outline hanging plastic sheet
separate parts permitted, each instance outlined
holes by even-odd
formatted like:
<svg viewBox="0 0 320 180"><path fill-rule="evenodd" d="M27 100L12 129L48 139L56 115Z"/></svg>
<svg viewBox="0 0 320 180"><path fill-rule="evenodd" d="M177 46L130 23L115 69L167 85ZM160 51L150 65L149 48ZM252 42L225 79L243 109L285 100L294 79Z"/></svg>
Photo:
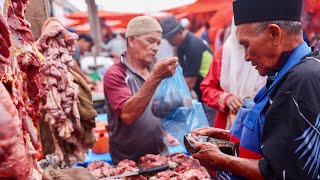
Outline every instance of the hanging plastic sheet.
<svg viewBox="0 0 320 180"><path fill-rule="evenodd" d="M162 124L163 128L178 140L180 144L183 144L184 138L184 136L190 133L193 129L209 125L201 103L195 100L192 100L192 106L190 107L180 107L171 115L164 118Z"/></svg>

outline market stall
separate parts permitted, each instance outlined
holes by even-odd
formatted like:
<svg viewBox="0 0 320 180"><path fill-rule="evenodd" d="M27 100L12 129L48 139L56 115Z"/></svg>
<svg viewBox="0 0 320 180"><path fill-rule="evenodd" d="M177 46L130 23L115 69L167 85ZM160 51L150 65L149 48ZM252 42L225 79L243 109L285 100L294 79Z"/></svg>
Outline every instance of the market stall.
<svg viewBox="0 0 320 180"><path fill-rule="evenodd" d="M59 169L68 169L76 162L83 162L85 154L95 141L93 130L96 113L92 106L91 92L80 76L70 70L73 62L71 55L74 51L74 45L77 40L77 35L66 30L56 18L48 18L42 27L40 37L36 43L30 28L30 24L25 18L25 12L29 1L11 0L6 0L1 7L0 19L1 31L0 39L3 44L0 51L1 81L0 85L1 89L2 117L0 123L3 128L11 131L0 131L0 178L5 177L17 179L42 179L47 167L53 167Z"/></svg>

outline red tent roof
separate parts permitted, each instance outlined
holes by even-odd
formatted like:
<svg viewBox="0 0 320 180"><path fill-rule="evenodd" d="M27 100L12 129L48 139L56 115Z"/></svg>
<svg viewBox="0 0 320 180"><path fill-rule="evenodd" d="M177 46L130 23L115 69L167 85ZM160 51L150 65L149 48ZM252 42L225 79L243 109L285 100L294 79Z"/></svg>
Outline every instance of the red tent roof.
<svg viewBox="0 0 320 180"><path fill-rule="evenodd" d="M115 12L100 10L98 12L98 17L101 18L111 20L116 20L131 19L136 16L143 15L142 13L129 13ZM65 16L67 17L67 18L79 20L80 19L87 19L88 17L88 13L86 12L75 12Z"/></svg>
<svg viewBox="0 0 320 180"><path fill-rule="evenodd" d="M184 12L196 14L197 13L203 13L207 12L216 11L220 9L226 5L227 4L232 4L232 1L234 0L197 0L197 1L191 4L186 5L175 8L173 8L165 11L173 13L175 14Z"/></svg>

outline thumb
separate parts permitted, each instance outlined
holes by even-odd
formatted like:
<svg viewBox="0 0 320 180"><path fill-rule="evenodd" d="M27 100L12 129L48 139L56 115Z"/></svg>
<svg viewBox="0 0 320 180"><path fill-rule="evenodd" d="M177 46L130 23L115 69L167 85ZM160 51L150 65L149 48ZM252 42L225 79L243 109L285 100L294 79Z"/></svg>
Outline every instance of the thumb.
<svg viewBox="0 0 320 180"><path fill-rule="evenodd" d="M201 148L203 143L195 142L194 140L194 147L198 149L199 151Z"/></svg>

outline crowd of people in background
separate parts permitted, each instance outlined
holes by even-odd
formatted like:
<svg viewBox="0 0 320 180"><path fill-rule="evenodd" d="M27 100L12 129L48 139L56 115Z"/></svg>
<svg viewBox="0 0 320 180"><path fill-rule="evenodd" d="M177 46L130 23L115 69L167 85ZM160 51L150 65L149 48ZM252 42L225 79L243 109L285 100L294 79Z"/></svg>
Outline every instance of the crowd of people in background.
<svg viewBox="0 0 320 180"><path fill-rule="evenodd" d="M230 129L233 121L238 110L243 104L243 98L248 97L254 97L257 92L265 84L266 78L259 76L252 66L244 61L244 51L242 46L237 42L236 35L236 29L232 21L228 25L217 30L215 39L209 37L210 24L205 21L203 25L204 29L198 36L190 31L192 25L187 17L179 20L173 16L161 18L159 22L162 27L163 31L161 42L156 55L157 59L168 57L177 56L180 64L183 68L184 76L193 98L203 103L203 107L210 125L216 127ZM126 39L123 32L112 31L112 29L104 24L102 51L104 56L109 57L115 62L119 61L121 56L127 49ZM75 64L73 69L80 74L90 85L95 85L94 81L86 72L82 70L80 58L84 56L89 55L94 44L92 37L88 34L82 33L79 36L75 54L73 56ZM306 34L303 33L304 40L310 46L318 46L315 39L309 40ZM98 68L91 68L95 70Z"/></svg>

